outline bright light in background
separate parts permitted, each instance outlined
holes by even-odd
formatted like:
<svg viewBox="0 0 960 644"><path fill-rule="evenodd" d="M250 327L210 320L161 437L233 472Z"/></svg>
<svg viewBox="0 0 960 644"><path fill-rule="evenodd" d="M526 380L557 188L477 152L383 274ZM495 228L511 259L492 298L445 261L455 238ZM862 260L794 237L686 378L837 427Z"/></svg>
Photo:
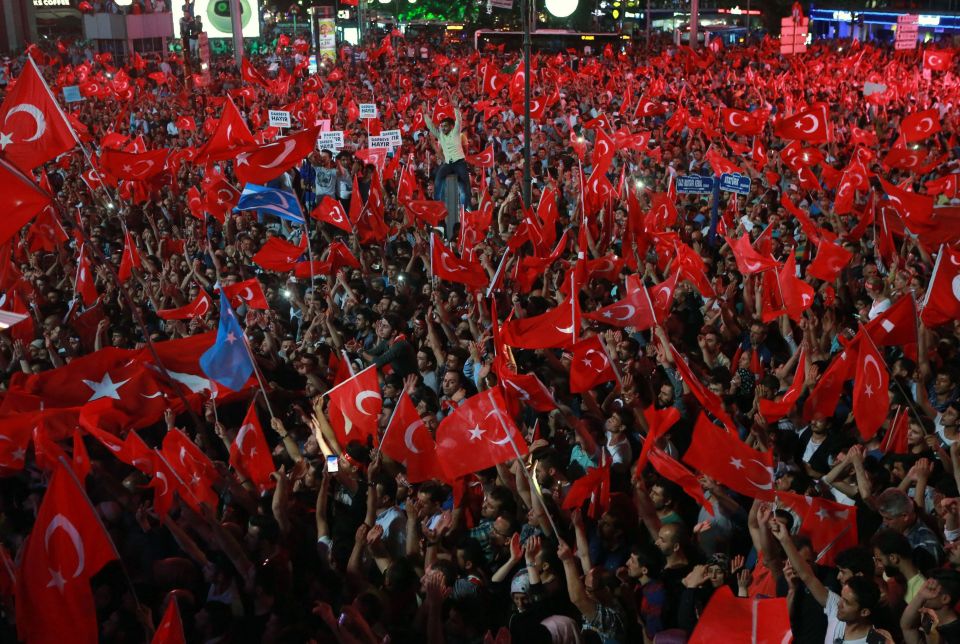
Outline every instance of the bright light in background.
<svg viewBox="0 0 960 644"><path fill-rule="evenodd" d="M126 7L131 5L132 4L132 0L115 0L115 2L118 6L122 7Z"/></svg>
<svg viewBox="0 0 960 644"><path fill-rule="evenodd" d="M578 0L546 0L545 5L548 12L555 17L560 18L564 18L569 16L578 8Z"/></svg>

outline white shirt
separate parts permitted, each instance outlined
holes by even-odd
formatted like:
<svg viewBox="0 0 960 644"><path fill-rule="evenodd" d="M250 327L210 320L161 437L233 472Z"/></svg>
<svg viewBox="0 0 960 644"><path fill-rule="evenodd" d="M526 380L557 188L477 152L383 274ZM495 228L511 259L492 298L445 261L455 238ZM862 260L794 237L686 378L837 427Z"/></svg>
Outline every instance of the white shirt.
<svg viewBox="0 0 960 644"><path fill-rule="evenodd" d="M832 591L828 591L828 596L827 601L824 607L824 612L828 621L824 644L836 644L839 642L846 644L866 644L868 638L864 637L853 640L848 639L844 639L846 624L838 619L837 612L840 600L840 595Z"/></svg>

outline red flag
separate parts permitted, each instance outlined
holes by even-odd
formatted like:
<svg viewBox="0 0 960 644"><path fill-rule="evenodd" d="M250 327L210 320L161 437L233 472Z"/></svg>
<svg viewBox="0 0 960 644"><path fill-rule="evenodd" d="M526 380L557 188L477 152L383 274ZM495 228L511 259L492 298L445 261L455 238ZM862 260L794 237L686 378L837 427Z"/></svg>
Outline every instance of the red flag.
<svg viewBox="0 0 960 644"><path fill-rule="evenodd" d="M744 275L748 275L768 270L778 268L777 262L770 257L765 257L759 254L753 247L750 242L748 235L745 234L737 239L726 238L729 245L734 255L739 271Z"/></svg>
<svg viewBox="0 0 960 644"><path fill-rule="evenodd" d="M650 295L646 292L646 288L641 285L638 289L628 293L627 297L615 303L597 310L596 312L584 314L584 317L618 327L632 327L638 330L645 330L651 328L657 324L657 315L654 310Z"/></svg>
<svg viewBox="0 0 960 644"><path fill-rule="evenodd" d="M162 319L167 320L180 320L191 319L205 315L211 310L211 299L205 291L201 290L195 300L183 306L176 308L157 311L157 316Z"/></svg>
<svg viewBox="0 0 960 644"><path fill-rule="evenodd" d="M466 155L465 159L468 164L482 168L492 168L494 165L494 150L492 144L476 155Z"/></svg>
<svg viewBox="0 0 960 644"><path fill-rule="evenodd" d="M144 181L158 174L164 170L166 161L169 151L165 149L153 150L141 153L132 153L110 149L103 149L99 161L100 170L105 174L116 179L123 179L139 181Z"/></svg>
<svg viewBox="0 0 960 644"><path fill-rule="evenodd" d="M236 307L244 305L251 309L268 310L270 308L261 285L257 278L250 278L250 279L230 285L225 285L221 287L222 292L230 299L232 305Z"/></svg>
<svg viewBox="0 0 960 644"><path fill-rule="evenodd" d="M236 156L234 164L236 174L240 182L264 185L301 161L315 148L319 127L313 127L292 134L265 145L248 147Z"/></svg>
<svg viewBox="0 0 960 644"><path fill-rule="evenodd" d="M339 201L328 195L324 197L318 205L311 211L310 216L316 220L330 224L348 233L352 232L353 228L342 205Z"/></svg>
<svg viewBox="0 0 960 644"><path fill-rule="evenodd" d="M185 644L186 641L182 621L177 601L174 596L169 596L167 606L162 619L151 641L151 644Z"/></svg>
<svg viewBox="0 0 960 644"><path fill-rule="evenodd" d="M92 306L97 300L99 296L95 286L95 277L89 259L84 251L84 246L81 245L79 256L78 266L74 288L76 294L79 295L84 305L88 307Z"/></svg>
<svg viewBox="0 0 960 644"><path fill-rule="evenodd" d="M404 465L408 480L412 483L433 479L443 479L443 473L436 452L436 445L412 401L408 393L404 390L397 404L395 411L385 432L381 450L393 460Z"/></svg>
<svg viewBox="0 0 960 644"><path fill-rule="evenodd" d="M23 550L16 591L16 620L18 635L25 642L96 642L98 638L96 610L90 580L104 565L118 557L115 547L94 511L88 499L70 471L58 464L51 479L29 538Z"/></svg>
<svg viewBox="0 0 960 644"><path fill-rule="evenodd" d="M211 182L210 186L206 188L206 198L204 204L205 209L221 223L224 223L226 215L238 204L241 193L224 179L220 178Z"/></svg>
<svg viewBox="0 0 960 644"><path fill-rule="evenodd" d="M462 283L476 290L486 287L489 283L489 277L478 262L465 260L457 257L442 241L434 232L431 238L431 265L434 276L446 281Z"/></svg>
<svg viewBox="0 0 960 644"><path fill-rule="evenodd" d="M787 492L777 492L777 500L800 520L798 534L810 539L817 563L828 566L834 566L836 554L851 547L858 545L858 536L855 506L841 504L824 498L805 496Z"/></svg>
<svg viewBox="0 0 960 644"><path fill-rule="evenodd" d="M247 413L229 450L229 463L238 471L253 482L261 492L271 489L276 485L271 476L276 469L256 411L255 404L251 403Z"/></svg>
<svg viewBox="0 0 960 644"><path fill-rule="evenodd" d="M727 428L732 432L736 426L732 419L723 407L723 402L718 395L705 387L694 374L681 354L671 344L669 348L674 359L674 362L681 379L686 385L707 412L720 421Z"/></svg>
<svg viewBox="0 0 960 644"><path fill-rule="evenodd" d="M889 376L883 356L867 334L861 330L859 348L853 391L853 410L858 430L865 441L871 440L886 419L889 408Z"/></svg>
<svg viewBox="0 0 960 644"><path fill-rule="evenodd" d="M568 510L581 509L584 502L591 500L590 517L596 516L596 509L606 510L610 503L610 465L606 464L595 468L589 468L584 475L572 483L562 503L562 508ZM599 496L598 502L594 503L591 499L595 495Z"/></svg>
<svg viewBox="0 0 960 644"><path fill-rule="evenodd" d="M637 476L641 474L646 464L649 451L655 447L660 438L666 434L680 419L679 409L673 407L657 410L652 406L643 411L648 427L636 468Z"/></svg>
<svg viewBox="0 0 960 644"><path fill-rule="evenodd" d="M441 201L427 200L410 200L403 206L417 219L435 227L440 226L447 216L447 209L445 204Z"/></svg>
<svg viewBox="0 0 960 644"><path fill-rule="evenodd" d="M601 341L599 336L594 335L575 343L572 347L572 358L570 368L570 393L581 393L589 390L603 383L615 380L616 376L606 350Z"/></svg>
<svg viewBox="0 0 960 644"><path fill-rule="evenodd" d="M524 374L516 373L506 366L500 366L496 361L494 365L498 377L498 381L506 398L511 401L515 401L541 412L548 412L557 408L557 404L550 392L540 380L534 374Z"/></svg>
<svg viewBox="0 0 960 644"><path fill-rule="evenodd" d="M721 118L724 130L733 133L746 136L757 136L761 135L769 114L767 111L749 112L733 109L725 108L721 110Z"/></svg>
<svg viewBox="0 0 960 644"><path fill-rule="evenodd" d="M40 212L52 205L52 197L38 187L34 182L19 170L4 159L0 157L0 183L3 187L5 198L5 215L0 222L0 244L3 244L16 235L21 228Z"/></svg>
<svg viewBox="0 0 960 644"><path fill-rule="evenodd" d="M252 261L266 270L282 273L290 272L299 261L306 251L306 244L296 245L286 241L279 237L270 237L256 254L252 257ZM302 241L306 242L306 236Z"/></svg>
<svg viewBox="0 0 960 644"><path fill-rule="evenodd" d="M138 251L131 238L129 231L125 231L124 237L125 243L118 272L118 277L123 284L131 277L133 268L141 268L142 262Z"/></svg>
<svg viewBox="0 0 960 644"><path fill-rule="evenodd" d="M160 452L169 467L173 469L178 479L184 486L183 500L196 510L201 502L213 508L217 506L218 496L213 489L213 483L219 479L219 475L213 463L181 430L174 428L165 434Z"/></svg>
<svg viewBox="0 0 960 644"><path fill-rule="evenodd" d="M786 598L767 599L747 598L736 598L729 587L722 586L715 591L699 619L687 644L714 644L722 641L761 644L775 644L791 641L791 630L788 607Z"/></svg>
<svg viewBox="0 0 960 644"><path fill-rule="evenodd" d="M950 68L954 52L950 50L927 50L923 52L923 69L934 71L948 71Z"/></svg>
<svg viewBox="0 0 960 644"><path fill-rule="evenodd" d="M502 326L502 335L504 343L514 347L530 349L555 348L569 348L576 341L580 326L580 313L575 298L568 297L563 303L538 316L512 320Z"/></svg>
<svg viewBox="0 0 960 644"><path fill-rule="evenodd" d="M941 131L941 125L939 112L935 107L931 109L915 112L904 117L901 121L900 132L904 141L908 143L912 143L926 139Z"/></svg>
<svg viewBox="0 0 960 644"><path fill-rule="evenodd" d="M856 368L851 349L844 349L840 354L836 356L825 371L821 374L816 384L804 403L803 418L807 420L815 416L830 417L835 413L836 407L843 390L843 383L853 377Z"/></svg>
<svg viewBox="0 0 960 644"><path fill-rule="evenodd" d="M881 185L894 208L908 226L921 226L929 224L933 213L934 197L914 193L893 185L878 177Z"/></svg>
<svg viewBox="0 0 960 644"><path fill-rule="evenodd" d="M828 143L829 134L828 105L821 103L809 109L779 120L774 127L774 133L781 138L800 140L812 143Z"/></svg>
<svg viewBox="0 0 960 644"><path fill-rule="evenodd" d="M195 162L221 161L235 158L238 152L245 148L254 144L255 140L238 109L231 99L227 98L214 132L204 146L197 151Z"/></svg>
<svg viewBox="0 0 960 644"><path fill-rule="evenodd" d="M528 452L528 448L513 420L506 412L506 404L498 388L492 388L469 398L452 413L443 419L437 430L437 455L449 481L518 457L511 443L511 438L521 457Z"/></svg>
<svg viewBox="0 0 960 644"><path fill-rule="evenodd" d="M52 251L64 244L69 238L58 219L56 211L52 206L41 211L30 227L28 233L28 247L31 252L35 252L39 250Z"/></svg>
<svg viewBox="0 0 960 644"><path fill-rule="evenodd" d="M713 505L705 496L703 489L695 475L681 463L659 448L654 446L648 452L649 462L661 476L675 483L701 507L711 515L714 515Z"/></svg>
<svg viewBox="0 0 960 644"><path fill-rule="evenodd" d="M377 377L376 366L372 365L334 388L328 391L329 402L328 415L339 444L343 447L354 441L365 443L369 435L376 438L379 415L382 409L382 398Z"/></svg>
<svg viewBox="0 0 960 644"><path fill-rule="evenodd" d="M79 428L74 430L73 439L72 466L80 482L84 482L91 469L91 464L87 450L83 442L83 433Z"/></svg>
<svg viewBox="0 0 960 644"><path fill-rule="evenodd" d="M778 276L784 305L789 316L793 320L799 322L803 312L811 307L814 301L815 291L811 285L796 276L796 263L795 256L791 251Z"/></svg>
<svg viewBox="0 0 960 644"><path fill-rule="evenodd" d="M943 246L938 254L925 296L920 316L923 322L929 327L934 327L949 323L960 318L960 287L956 286L960 283L960 252Z"/></svg>
<svg viewBox="0 0 960 644"><path fill-rule="evenodd" d="M78 143L68 122L53 97L37 67L31 60L24 67L16 82L9 91L0 109L0 157L24 172L28 172L74 147Z"/></svg>
<svg viewBox="0 0 960 644"><path fill-rule="evenodd" d="M909 427L909 409L904 406L898 406L897 410L880 444L880 448L884 453L907 454L909 449L907 434Z"/></svg>
<svg viewBox="0 0 960 644"><path fill-rule="evenodd" d="M947 198L956 198L960 193L960 173L951 173L926 182L924 185L928 194L935 196L943 195Z"/></svg>
<svg viewBox="0 0 960 644"><path fill-rule="evenodd" d="M917 313L915 301L911 295L904 295L895 301L888 309L865 325L865 329L877 346L899 346L904 347L917 343Z"/></svg>
<svg viewBox="0 0 960 644"><path fill-rule="evenodd" d="M247 58L243 57L241 61L241 76L245 82L257 85L265 89L268 87L268 83L261 73L257 70Z"/></svg>
<svg viewBox="0 0 960 644"><path fill-rule="evenodd" d="M701 414L696 422L690 447L683 456L684 462L738 493L755 498L769 500L773 499L774 470L772 464L772 452L759 452L749 447L738 438L736 434L728 432L710 422L705 415Z"/></svg>
<svg viewBox="0 0 960 644"><path fill-rule="evenodd" d="M767 422L774 422L787 415L800 397L804 388L806 364L805 352L801 348L793 381L779 401L764 399L759 400L759 412Z"/></svg>
<svg viewBox="0 0 960 644"><path fill-rule="evenodd" d="M839 245L822 238L817 244L817 253L813 261L807 268L808 275L831 283L838 278L840 274L849 263L853 256L851 252Z"/></svg>

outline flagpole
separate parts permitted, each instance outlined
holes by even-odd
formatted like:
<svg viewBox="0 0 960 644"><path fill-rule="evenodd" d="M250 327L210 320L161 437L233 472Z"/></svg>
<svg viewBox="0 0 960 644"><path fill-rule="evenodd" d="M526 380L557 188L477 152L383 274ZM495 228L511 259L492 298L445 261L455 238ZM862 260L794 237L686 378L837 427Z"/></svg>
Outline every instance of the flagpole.
<svg viewBox="0 0 960 644"><path fill-rule="evenodd" d="M549 522L556 538L559 538L560 533L553 518L545 505L541 491L534 483L520 453L512 434L507 427L500 413L494 414L496 415L501 427L509 441L518 461L518 465L526 478L530 487L532 493L538 496L545 515Z"/></svg>
<svg viewBox="0 0 960 644"><path fill-rule="evenodd" d="M58 459L59 463L68 474L80 493L82 497L86 502L91 513L94 517L103 532L115 555L138 610L142 605L137 595L135 587L131 579L121 556L103 522L86 493L85 488L76 475L72 467L67 461L65 456L61 455Z"/></svg>
<svg viewBox="0 0 960 644"><path fill-rule="evenodd" d="M488 288L485 297L489 298L497 282L505 263L507 257L509 253L509 249L505 249L500 261Z"/></svg>
<svg viewBox="0 0 960 644"><path fill-rule="evenodd" d="M382 446L386 439L401 402L404 396L410 397L409 395L405 388L404 388L393 409L389 418L383 435L380 439L379 444L374 449L374 454L371 461L376 459L382 451Z"/></svg>
<svg viewBox="0 0 960 644"><path fill-rule="evenodd" d="M241 334L242 339L255 374L267 408L271 419L275 418L267 393L263 379L253 354L244 330Z"/></svg>
<svg viewBox="0 0 960 644"><path fill-rule="evenodd" d="M836 537L821 550L814 561L816 563L820 562L823 558L839 541L851 528L853 524L849 522L847 522L843 529L838 533Z"/></svg>
<svg viewBox="0 0 960 644"><path fill-rule="evenodd" d="M605 341L604 340L602 334L597 335L608 361L615 376L616 381L622 392L623 386L622 379L619 370L611 356Z"/></svg>

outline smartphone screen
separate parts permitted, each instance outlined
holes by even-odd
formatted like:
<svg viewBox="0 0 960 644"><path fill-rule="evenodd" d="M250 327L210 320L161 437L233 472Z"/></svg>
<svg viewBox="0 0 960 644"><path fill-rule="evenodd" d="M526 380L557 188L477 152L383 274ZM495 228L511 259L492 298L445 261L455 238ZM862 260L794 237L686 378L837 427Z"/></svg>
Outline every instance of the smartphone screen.
<svg viewBox="0 0 960 644"><path fill-rule="evenodd" d="M327 471L331 473L336 473L339 469L338 457L334 455L330 455L326 457Z"/></svg>

